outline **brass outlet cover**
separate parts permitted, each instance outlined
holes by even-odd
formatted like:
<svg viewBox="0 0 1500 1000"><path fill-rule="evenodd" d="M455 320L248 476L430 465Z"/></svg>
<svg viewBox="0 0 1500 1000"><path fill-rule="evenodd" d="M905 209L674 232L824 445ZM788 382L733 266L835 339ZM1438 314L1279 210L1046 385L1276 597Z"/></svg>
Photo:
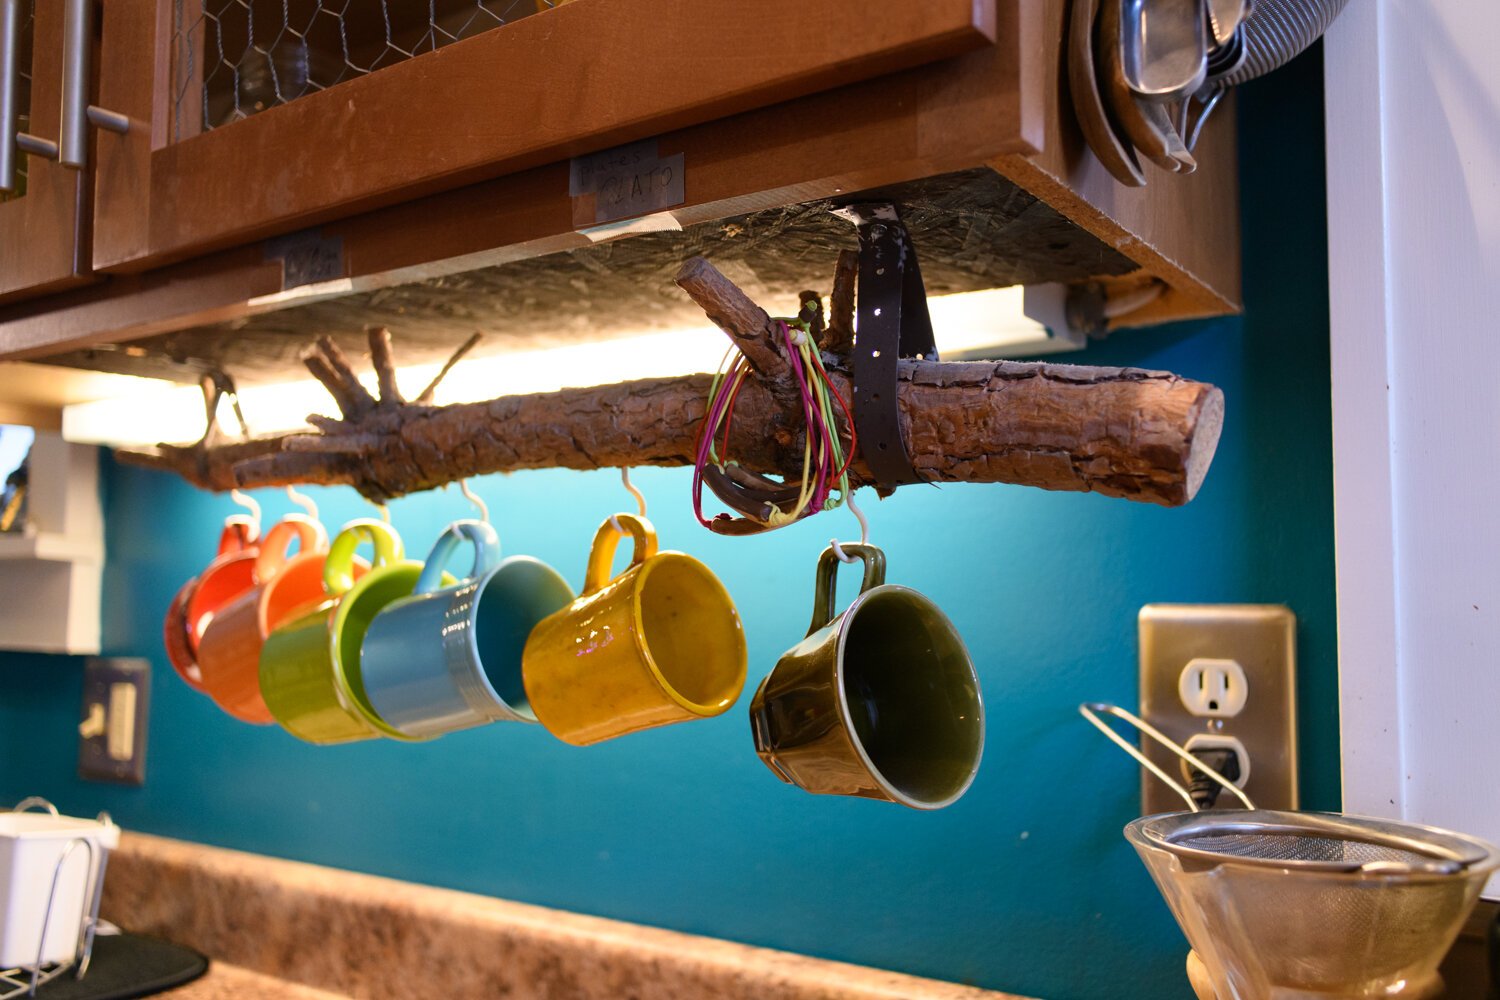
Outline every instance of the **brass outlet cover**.
<svg viewBox="0 0 1500 1000"><path fill-rule="evenodd" d="M1188 604L1153 604L1144 606L1139 614L1140 716L1182 745L1197 734L1237 738L1247 749L1251 764L1244 790L1260 809L1298 809L1296 725L1296 615L1283 605ZM1243 670L1250 688L1242 710L1231 718L1215 718L1191 714L1178 691L1183 670L1194 659L1235 660ZM1185 809L1181 796L1142 768L1142 801L1144 815ZM1144 736L1140 744L1147 757L1174 777L1183 778L1183 761ZM1220 796L1215 808L1239 808L1239 801L1226 792Z"/></svg>

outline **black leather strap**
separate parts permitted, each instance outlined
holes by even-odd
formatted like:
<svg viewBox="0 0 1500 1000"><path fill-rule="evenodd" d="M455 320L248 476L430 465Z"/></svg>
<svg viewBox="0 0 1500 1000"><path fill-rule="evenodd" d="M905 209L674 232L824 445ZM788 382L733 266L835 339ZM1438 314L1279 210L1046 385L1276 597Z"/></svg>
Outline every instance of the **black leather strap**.
<svg viewBox="0 0 1500 1000"><path fill-rule="evenodd" d="M878 484L885 487L926 481L913 467L901 430L898 397L897 363L900 358L938 359L922 278L912 242L893 205L887 204L859 204L838 211L856 225L860 243L856 335L853 364L854 386L853 413L861 451Z"/></svg>

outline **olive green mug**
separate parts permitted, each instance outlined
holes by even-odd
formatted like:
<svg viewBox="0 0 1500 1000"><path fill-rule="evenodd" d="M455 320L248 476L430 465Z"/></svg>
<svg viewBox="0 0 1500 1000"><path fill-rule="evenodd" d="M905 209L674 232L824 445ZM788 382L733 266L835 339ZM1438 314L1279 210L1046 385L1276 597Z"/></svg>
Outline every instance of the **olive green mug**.
<svg viewBox="0 0 1500 1000"><path fill-rule="evenodd" d="M806 638L783 655L756 692L749 710L756 753L777 776L812 793L858 796L894 802L920 809L937 809L951 804L966 792L978 770L984 741L984 714L978 679L966 647L954 626L933 601L915 590L885 583L885 557L880 549L865 544L845 544L842 551L864 562L862 591L842 614L835 615L835 576L839 562L832 547L823 552L818 563L813 618Z"/></svg>

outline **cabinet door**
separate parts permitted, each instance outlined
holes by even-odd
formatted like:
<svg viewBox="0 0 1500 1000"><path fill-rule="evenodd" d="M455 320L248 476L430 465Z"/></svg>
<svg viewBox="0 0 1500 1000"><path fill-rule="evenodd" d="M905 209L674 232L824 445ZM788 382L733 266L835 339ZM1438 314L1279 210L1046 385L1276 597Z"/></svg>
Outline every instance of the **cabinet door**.
<svg viewBox="0 0 1500 1000"><path fill-rule="evenodd" d="M112 0L104 5L99 103L131 116L129 133L100 135L93 265L100 270L135 270L618 145L993 44L996 0L540 0Z"/></svg>
<svg viewBox="0 0 1500 1000"><path fill-rule="evenodd" d="M87 262L83 259L86 187L83 171L62 166L54 160L22 152L0 112L0 141L5 143L11 156L8 190L0 190L0 303L69 287L87 281ZM1 37L10 33L12 59L0 59L0 74L8 70L9 80L0 79L0 88L8 87L16 132L55 142L59 139L62 65L63 4L46 0L0 0Z"/></svg>

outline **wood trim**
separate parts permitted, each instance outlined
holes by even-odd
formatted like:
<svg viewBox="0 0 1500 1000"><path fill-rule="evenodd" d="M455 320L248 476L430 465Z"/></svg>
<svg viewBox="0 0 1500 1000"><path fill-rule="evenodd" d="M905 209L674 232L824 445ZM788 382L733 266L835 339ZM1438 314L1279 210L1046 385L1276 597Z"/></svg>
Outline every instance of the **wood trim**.
<svg viewBox="0 0 1500 1000"><path fill-rule="evenodd" d="M1230 312L1239 302L1239 250L1233 109L1221 109L1198 147L1202 178L1154 177L1144 196L1128 200L1081 144L1054 57L1042 52L1039 39L1060 31L1053 5L1001 1L997 11L998 44L962 56L661 134L662 154L683 153L687 167L687 203L671 211L683 226L991 164L1143 265L1129 280L1164 279L1169 291L1128 321L1134 324ZM573 231L565 161L326 223L320 232L341 241L347 290L360 291L587 246L587 237ZM123 341L273 309L284 303L265 298L285 292L279 264L267 261L260 243L139 274L112 276L107 284L0 311L0 356L37 358L92 344ZM116 185L138 178L118 151L102 150L100 170ZM102 204L99 210L145 216L153 206L136 196ZM126 31L128 3L118 0L105 8ZM1173 220L1179 215L1217 220L1199 232ZM1044 153L1031 141L1040 129L1052 144ZM148 96L131 112L150 116Z"/></svg>
<svg viewBox="0 0 1500 1000"><path fill-rule="evenodd" d="M1002 3L1000 43L963 56L663 134L658 141L662 154L683 153L687 167L687 204L671 210L683 226L978 166L1004 151L1035 152L1020 136L1024 101L1019 74L1019 47L1007 26L1020 18L1020 5ZM394 205L321 226L323 235L341 240L349 291L359 291L586 246L590 240L573 230L566 161ZM36 358L91 344L120 342L275 308L277 304L251 301L284 292L279 264L268 263L258 243L137 274L110 276L104 285L0 311L0 357ZM100 150L99 172L121 186L138 177L119 147ZM148 196L103 201L97 214L145 216L154 206ZM149 35L148 26L124 17L125 4L114 4L116 30ZM142 97L128 113L149 116L150 99ZM122 70L106 56L105 75ZM143 130L125 139L146 144Z"/></svg>
<svg viewBox="0 0 1500 1000"><path fill-rule="evenodd" d="M79 249L86 238L85 187L82 173L37 157L29 157L27 191L23 197L0 204L0 303L76 286L90 280ZM41 137L55 139L59 131L62 22L61 3L37 3L35 9L30 130Z"/></svg>
<svg viewBox="0 0 1500 1000"><path fill-rule="evenodd" d="M118 147L98 181L101 205L139 194L144 181L151 211L100 213L93 260L100 269L132 270L411 197L523 169L980 48L996 40L995 0L887 0L875 16L862 0L760 0L750 21L741 0L587 0L516 22L191 139L150 149L136 137L103 137L100 147ZM149 37L163 0L118 0L107 7L102 103L162 115L162 81L149 88L140 74L155 69L164 38ZM752 32L758 55L731 55ZM481 98L503 87L504 106Z"/></svg>

